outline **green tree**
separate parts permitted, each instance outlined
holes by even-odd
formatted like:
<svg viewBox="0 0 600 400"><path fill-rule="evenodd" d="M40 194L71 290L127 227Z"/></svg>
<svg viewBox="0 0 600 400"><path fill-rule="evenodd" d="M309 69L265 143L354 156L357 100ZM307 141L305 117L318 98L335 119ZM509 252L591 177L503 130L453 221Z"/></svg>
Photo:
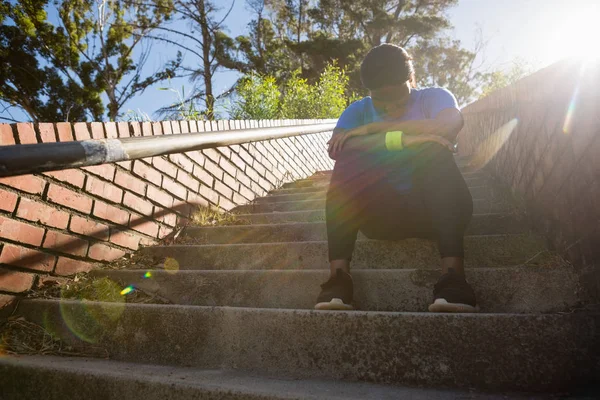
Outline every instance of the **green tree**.
<svg viewBox="0 0 600 400"><path fill-rule="evenodd" d="M274 77L250 74L242 78L236 90L236 99L229 115L236 119L270 119L279 118L288 119L329 118L338 118L348 104L348 99L345 95L349 78L342 69L334 63L328 65L317 82L311 85L307 80L301 77L299 69L292 73L291 78L285 81L280 90Z"/></svg>
<svg viewBox="0 0 600 400"><path fill-rule="evenodd" d="M479 98L487 96L493 92L508 86L528 75L532 72L531 68L523 59L517 59L512 64L511 68L506 71L502 70L497 70L487 74L486 81L482 86Z"/></svg>
<svg viewBox="0 0 600 400"><path fill-rule="evenodd" d="M237 86L237 98L230 113L233 119L276 119L278 115L279 109L281 92L279 90L275 78L256 74L251 74L244 77Z"/></svg>
<svg viewBox="0 0 600 400"><path fill-rule="evenodd" d="M135 96L141 94L150 85L173 76L178 65L177 61L171 62L163 69L153 74L144 76L141 71L151 52L150 46L143 47L145 37L170 17L172 6L169 0L149 0L143 5L131 0L57 0L51 7L46 0L28 0L8 1L4 0L2 4L4 18L2 26L2 54L6 57L17 50L20 43L27 43L23 51L38 61L30 66L18 66L4 71L9 79L3 82L2 99L24 109L34 121L44 118L76 120L89 118L100 119L101 94L105 94L108 101L106 108L109 120L116 120L124 104ZM36 93L32 90L15 93L20 86L33 84L21 82L16 70L22 67L28 70L20 72L40 78L46 76L48 80L37 84L41 90ZM45 8L54 7L58 13L58 24L54 25L48 20ZM55 104L62 106L53 114L47 110ZM65 100L56 98L72 91ZM20 37L14 34L15 28L21 31Z"/></svg>
<svg viewBox="0 0 600 400"><path fill-rule="evenodd" d="M235 46L234 40L225 33L225 22L235 4L235 0L231 1L224 17L219 17L219 13L222 9L219 5L221 1L201 0L173 0L174 12L179 23L174 27L164 26L157 28L162 34L152 36L153 39L162 41L177 47L186 53L186 59L189 60L191 55L192 62L182 67L179 76L186 77L193 83L198 83L184 101L187 105L195 108L197 103L201 103L200 108L204 109L202 115L208 120L214 119L215 113L215 103L219 96L215 95L213 87L215 74L220 70L235 64L232 56ZM170 116L179 114L177 109L169 106L158 110L161 114Z"/></svg>

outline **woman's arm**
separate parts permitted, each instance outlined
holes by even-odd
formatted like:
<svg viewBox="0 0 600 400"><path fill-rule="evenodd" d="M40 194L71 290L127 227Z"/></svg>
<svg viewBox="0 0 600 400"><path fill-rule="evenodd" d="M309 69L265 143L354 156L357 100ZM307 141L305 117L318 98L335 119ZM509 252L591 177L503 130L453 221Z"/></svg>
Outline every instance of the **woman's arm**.
<svg viewBox="0 0 600 400"><path fill-rule="evenodd" d="M449 108L441 111L434 119L401 121L385 121L375 122L352 129L348 131L348 137L361 136L392 131L402 131L406 134L410 135L429 134L441 136L449 140L454 141L458 133L462 128L464 124L463 117L459 110L453 108Z"/></svg>

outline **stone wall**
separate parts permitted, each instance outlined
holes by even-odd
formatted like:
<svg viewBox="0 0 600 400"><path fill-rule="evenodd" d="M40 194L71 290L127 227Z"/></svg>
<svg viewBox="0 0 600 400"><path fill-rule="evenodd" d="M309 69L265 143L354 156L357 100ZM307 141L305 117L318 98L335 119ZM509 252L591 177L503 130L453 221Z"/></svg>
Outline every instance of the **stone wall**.
<svg viewBox="0 0 600 400"><path fill-rule="evenodd" d="M473 165L484 168L509 187L523 200L534 227L546 235L551 244L575 264L585 266L600 266L600 66L569 61L562 61L523 79L464 108L465 126L458 138L460 154L473 156Z"/></svg>
<svg viewBox="0 0 600 400"><path fill-rule="evenodd" d="M152 245L173 232L175 228L201 206L212 206L227 210L249 202L286 182L309 176L316 171L331 169L333 164L325 152L329 133L322 133L145 159L18 177L0 178L0 304L11 300L13 294L26 292L46 276L66 276L89 270L97 263L109 262L137 249L142 245ZM0 145L15 145L47 142L158 135L333 122L318 120L287 120L283 121L220 121L212 122L180 121L112 123L0 124Z"/></svg>

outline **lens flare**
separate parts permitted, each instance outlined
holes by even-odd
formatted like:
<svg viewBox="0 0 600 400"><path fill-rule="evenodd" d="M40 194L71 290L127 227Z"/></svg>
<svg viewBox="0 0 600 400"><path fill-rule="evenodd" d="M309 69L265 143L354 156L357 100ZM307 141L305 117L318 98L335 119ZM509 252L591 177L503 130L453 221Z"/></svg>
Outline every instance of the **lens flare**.
<svg viewBox="0 0 600 400"><path fill-rule="evenodd" d="M144 275L144 278L151 278L152 276L152 275L151 271L147 271Z"/></svg>
<svg viewBox="0 0 600 400"><path fill-rule="evenodd" d="M124 296L133 292L135 289L133 285L129 285L120 292L120 295Z"/></svg>
<svg viewBox="0 0 600 400"><path fill-rule="evenodd" d="M62 319L69 331L79 339L89 343L98 343L107 331L113 330L125 309L125 298L121 293L121 285L107 278L97 280L74 296L73 293L61 293L60 310ZM62 330L57 325L56 330ZM52 326L46 327L52 329Z"/></svg>
<svg viewBox="0 0 600 400"><path fill-rule="evenodd" d="M475 171L485 167L488 163L500 150L508 140L517 126L519 121L516 117L499 128L492 134L478 145L475 151L472 152L473 155L469 162L469 167Z"/></svg>
<svg viewBox="0 0 600 400"><path fill-rule="evenodd" d="M179 271L180 267L180 266L177 260L173 258L167 257L165 260L164 265L164 269L170 274L175 274Z"/></svg>

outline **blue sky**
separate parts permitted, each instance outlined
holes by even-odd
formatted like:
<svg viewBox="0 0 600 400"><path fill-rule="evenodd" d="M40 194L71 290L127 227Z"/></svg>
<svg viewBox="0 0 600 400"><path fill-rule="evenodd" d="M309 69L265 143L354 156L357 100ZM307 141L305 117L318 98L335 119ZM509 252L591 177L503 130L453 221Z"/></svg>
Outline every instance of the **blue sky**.
<svg viewBox="0 0 600 400"><path fill-rule="evenodd" d="M578 55L598 46L592 41L600 36L597 23L600 19L599 0L460 0L458 5L449 11L449 18L454 28L448 32L450 36L461 41L466 48L473 49L477 39L476 31L479 26L487 43L484 59L486 68L497 69L509 69L515 60L520 60L529 64L533 71L555 62L567 55ZM177 79L170 82L164 82L147 89L144 94L133 99L122 110L141 111L155 117L154 111L175 101L177 94L158 90L159 87L170 86L178 91L184 86L187 93L192 89L191 84L184 79ZM234 37L245 32L251 17L244 0L236 0L233 10L226 22L228 33ZM174 46L158 44L153 46L153 53L144 70L149 72L157 70L175 53ZM219 94L228 89L237 78L237 72L224 71L217 74L214 84L215 93ZM226 9L232 0L219 0ZM13 113L16 117L21 118L18 113Z"/></svg>

